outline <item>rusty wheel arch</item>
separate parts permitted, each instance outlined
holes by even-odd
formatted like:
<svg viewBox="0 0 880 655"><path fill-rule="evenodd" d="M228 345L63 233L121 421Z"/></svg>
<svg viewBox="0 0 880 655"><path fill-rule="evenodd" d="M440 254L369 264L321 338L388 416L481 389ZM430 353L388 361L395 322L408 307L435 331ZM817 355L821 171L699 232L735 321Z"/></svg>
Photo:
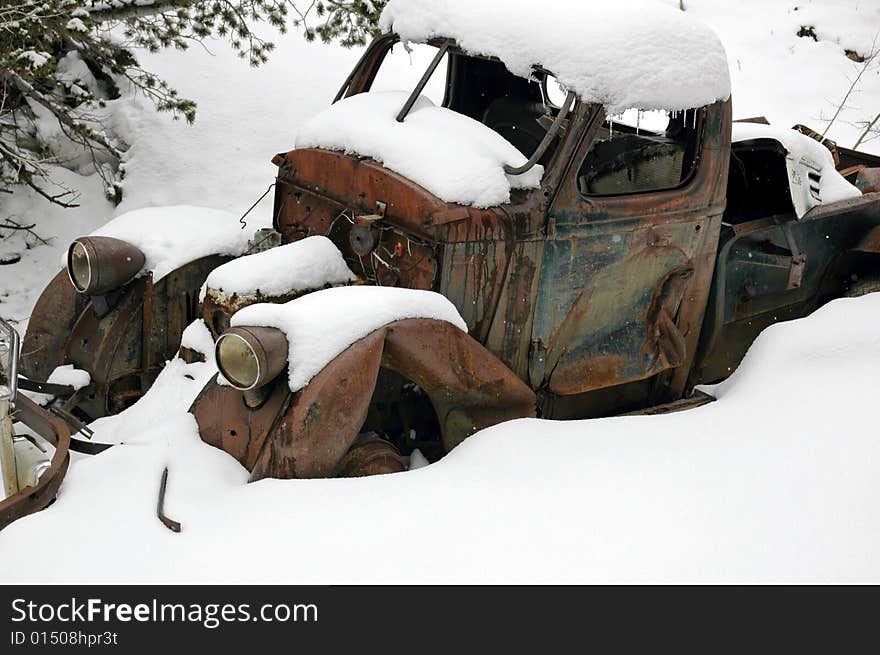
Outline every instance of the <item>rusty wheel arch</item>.
<svg viewBox="0 0 880 655"><path fill-rule="evenodd" d="M283 373L265 403L257 409L247 409L240 393L230 387L209 383L189 410L195 415L202 440L233 455L251 472L250 481L266 478L321 478L339 475L342 460L352 447L367 417L380 368L387 368L420 386L430 399L439 420L443 446L447 452L476 431L510 419L535 416L537 401L534 392L494 355L466 333L448 322L431 319L404 319L386 324L348 347L323 368L303 389L291 394Z"/></svg>

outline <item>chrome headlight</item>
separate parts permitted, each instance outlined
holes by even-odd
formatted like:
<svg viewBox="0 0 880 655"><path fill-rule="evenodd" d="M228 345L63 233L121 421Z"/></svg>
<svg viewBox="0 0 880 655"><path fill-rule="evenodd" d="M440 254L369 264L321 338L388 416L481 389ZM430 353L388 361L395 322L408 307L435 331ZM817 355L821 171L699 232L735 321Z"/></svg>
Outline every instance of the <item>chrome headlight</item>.
<svg viewBox="0 0 880 655"><path fill-rule="evenodd" d="M145 256L138 248L122 240L109 237L92 236L79 238L69 246L67 258L67 272L72 284L79 293L91 295L103 295L122 287L133 279L141 270L145 263Z"/></svg>
<svg viewBox="0 0 880 655"><path fill-rule="evenodd" d="M18 333L9 323L0 318L0 399L7 400L14 405L17 389L18 363L19 362L20 340Z"/></svg>
<svg viewBox="0 0 880 655"><path fill-rule="evenodd" d="M261 327L233 327L221 334L215 345L215 354L218 367L223 375L233 387L244 392L264 386L278 376L287 367L288 347L287 337L280 329Z"/></svg>

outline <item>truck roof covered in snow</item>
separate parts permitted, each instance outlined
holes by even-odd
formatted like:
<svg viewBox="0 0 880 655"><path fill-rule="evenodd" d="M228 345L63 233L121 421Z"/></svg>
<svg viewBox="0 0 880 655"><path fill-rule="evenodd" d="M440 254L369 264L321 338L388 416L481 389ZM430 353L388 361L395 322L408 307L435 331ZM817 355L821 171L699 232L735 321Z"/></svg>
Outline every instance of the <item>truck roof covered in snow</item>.
<svg viewBox="0 0 880 655"><path fill-rule="evenodd" d="M564 87L575 92L583 101L601 103L613 114L630 108L680 110L703 106L730 97L730 82L725 50L715 33L698 19L671 6L648 0L634 0L615 4L600 0L447 0L390 0L380 19L382 31L396 33L405 41L425 42L438 37L454 39L458 47L472 54L496 57L513 73L527 78L535 65L550 70Z"/></svg>

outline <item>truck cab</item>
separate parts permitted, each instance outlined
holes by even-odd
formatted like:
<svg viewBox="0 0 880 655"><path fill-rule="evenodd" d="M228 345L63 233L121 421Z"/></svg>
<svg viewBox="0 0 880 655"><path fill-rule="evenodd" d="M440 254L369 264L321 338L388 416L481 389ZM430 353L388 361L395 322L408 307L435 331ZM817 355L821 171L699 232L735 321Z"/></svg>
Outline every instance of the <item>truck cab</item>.
<svg viewBox="0 0 880 655"><path fill-rule="evenodd" d="M440 75L433 92L443 108L461 114L503 137L544 170L534 188L511 188L509 199L498 206L483 208L445 202L373 160L315 148L298 148L275 158L280 170L274 208L275 226L287 242L317 233L331 236L356 274L372 283L436 290L452 300L467 322L471 334L539 393L541 415L557 418L593 415L666 399L683 392L688 377L673 370L687 370L695 352L702 312L709 290L724 204L730 133L730 105L727 99L689 110L650 113L657 130L638 123L649 118L637 107L615 123L600 104L583 102L559 92L553 72L536 66L528 79L512 74L499 59L468 54L448 39L427 44L446 63L442 68L426 55L428 82ZM337 103L375 92L371 86L402 44L394 33L377 38L338 94ZM617 386L589 408L588 394ZM375 206L383 207L382 217L367 224L356 217L375 214Z"/></svg>

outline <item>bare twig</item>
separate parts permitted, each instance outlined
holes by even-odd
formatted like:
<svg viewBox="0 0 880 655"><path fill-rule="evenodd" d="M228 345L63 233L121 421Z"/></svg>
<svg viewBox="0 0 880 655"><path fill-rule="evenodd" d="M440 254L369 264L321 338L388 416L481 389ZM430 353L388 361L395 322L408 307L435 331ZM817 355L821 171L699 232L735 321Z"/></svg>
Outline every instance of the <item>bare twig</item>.
<svg viewBox="0 0 880 655"><path fill-rule="evenodd" d="M43 244L47 246L54 237L52 237L45 239L38 234L32 229L36 227L36 224L24 225L10 218L5 218L4 223L0 225L0 229L17 230L24 231L30 234Z"/></svg>
<svg viewBox="0 0 880 655"><path fill-rule="evenodd" d="M880 53L876 46L878 37L880 37L879 31L872 43L871 51L860 67L857 75L852 81L849 88L826 127L820 136L824 139L832 125L846 106L847 101L859 82L863 75Z"/></svg>
<svg viewBox="0 0 880 655"><path fill-rule="evenodd" d="M876 124L880 121L880 113L878 113L867 125L853 146L853 149L857 149Z"/></svg>

